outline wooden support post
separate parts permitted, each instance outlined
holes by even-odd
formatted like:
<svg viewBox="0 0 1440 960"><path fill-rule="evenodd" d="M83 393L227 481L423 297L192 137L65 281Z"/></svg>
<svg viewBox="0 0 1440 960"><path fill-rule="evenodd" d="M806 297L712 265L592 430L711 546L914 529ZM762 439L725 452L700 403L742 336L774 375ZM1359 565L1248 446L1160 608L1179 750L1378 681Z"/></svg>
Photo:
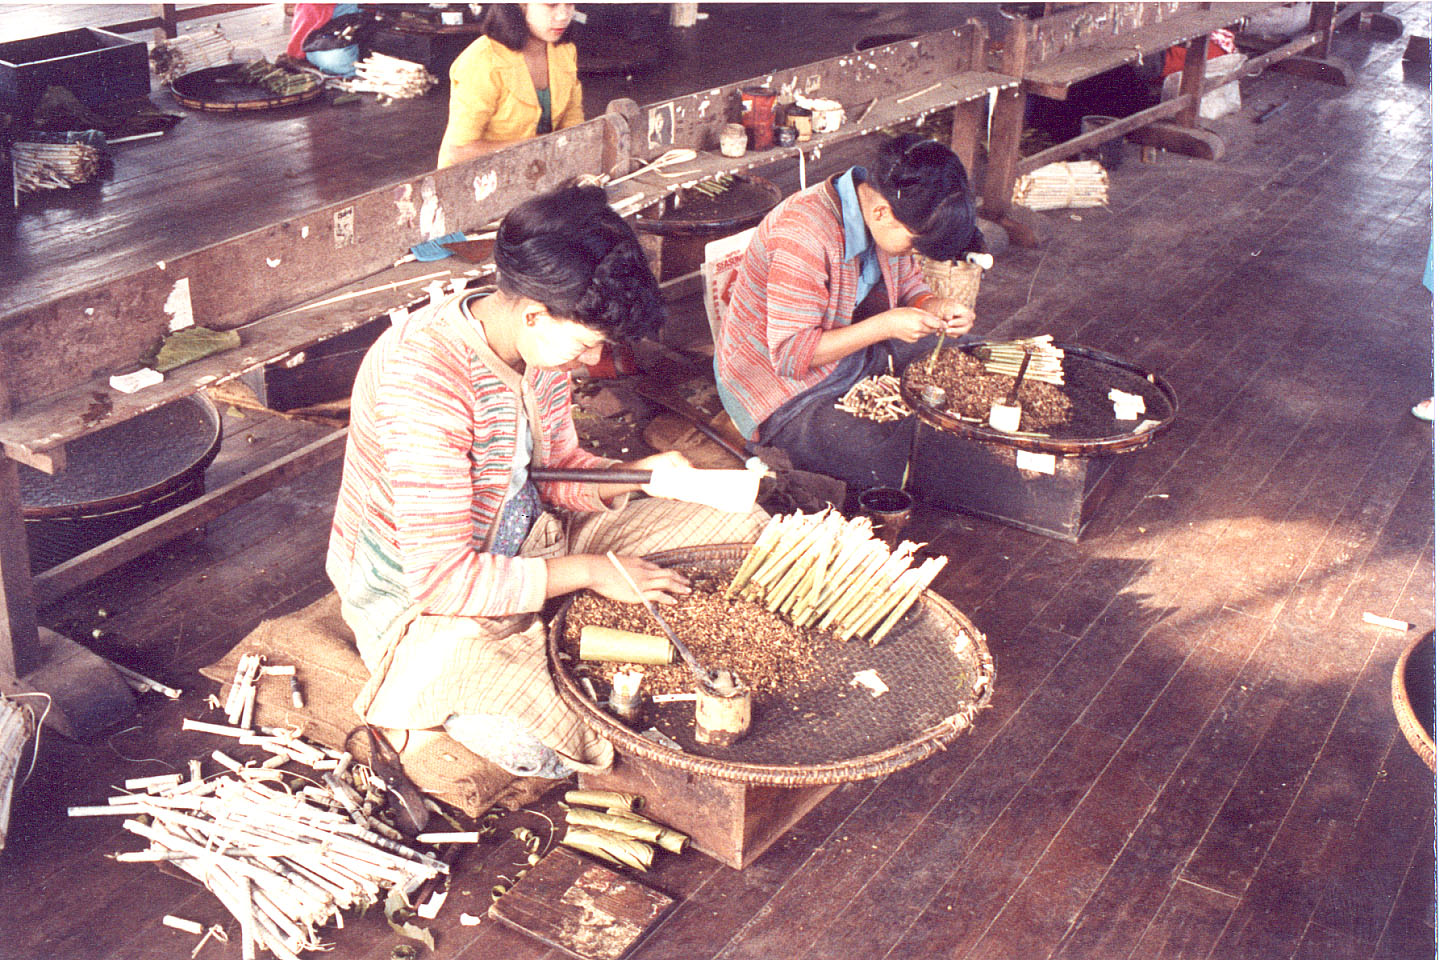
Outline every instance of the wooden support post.
<svg viewBox="0 0 1440 960"><path fill-rule="evenodd" d="M32 588L19 489L17 464L8 458L0 457L0 587L0 691L6 694L43 693L51 698L46 723L62 735L79 740L88 740L130 713L134 703L130 688L108 662L72 640L38 626Z"/></svg>
<svg viewBox="0 0 1440 960"><path fill-rule="evenodd" d="M178 35L176 11L176 4L150 4L154 18L161 20L161 25L155 29L168 39L174 39Z"/></svg>
<svg viewBox="0 0 1440 960"><path fill-rule="evenodd" d="M21 677L39 664L37 621L30 574L28 549L23 524L17 464L8 458L0 457L0 671L11 677Z"/></svg>
<svg viewBox="0 0 1440 960"><path fill-rule="evenodd" d="M977 168L980 156L979 146L986 134L986 124L989 114L988 97L959 103L955 106L952 119L951 147L963 164L972 184L978 185L982 182L980 172ZM956 71L960 73L985 69L985 51L986 33L982 25L974 21L966 23L968 45L957 60Z"/></svg>
<svg viewBox="0 0 1440 960"><path fill-rule="evenodd" d="M1013 206L1012 200L1017 171L1027 96L1022 85L998 93L991 118L988 158L982 192L982 213L1004 227L1011 241L1021 247L1034 247L1040 243L1038 224L1027 212ZM1004 45L1000 72L1008 76L1023 78L1027 63L1027 37L1025 20L1016 19L1009 22Z"/></svg>
<svg viewBox="0 0 1440 960"><path fill-rule="evenodd" d="M1312 56L1322 59L1330 57L1338 5L1334 2L1320 2L1312 5L1310 17L1310 30L1321 34L1323 39L1308 53Z"/></svg>
<svg viewBox="0 0 1440 960"><path fill-rule="evenodd" d="M1182 127L1196 127L1198 123L1198 115L1200 100L1204 90L1209 38L1208 34L1191 40L1187 46L1179 92L1180 97L1189 98L1187 104L1175 118L1175 123Z"/></svg>
<svg viewBox="0 0 1440 960"><path fill-rule="evenodd" d="M0 693L44 693L52 699L46 722L63 735L76 739L88 739L130 712L134 702L131 690L109 663L83 647L38 625L16 462L0 454ZM0 418L9 413L10 407L4 384L0 382Z"/></svg>
<svg viewBox="0 0 1440 960"><path fill-rule="evenodd" d="M613 178L628 173L631 159L641 151L644 141L644 114L634 100L627 98L618 98L608 103L603 116L607 120L602 147L601 171Z"/></svg>
<svg viewBox="0 0 1440 960"><path fill-rule="evenodd" d="M1305 55L1290 57L1274 64L1275 69L1343 87L1352 86L1355 81L1354 72L1348 63L1330 55L1334 30L1337 23L1337 3L1315 3L1311 13L1311 33L1319 37L1318 41L1306 51Z"/></svg>

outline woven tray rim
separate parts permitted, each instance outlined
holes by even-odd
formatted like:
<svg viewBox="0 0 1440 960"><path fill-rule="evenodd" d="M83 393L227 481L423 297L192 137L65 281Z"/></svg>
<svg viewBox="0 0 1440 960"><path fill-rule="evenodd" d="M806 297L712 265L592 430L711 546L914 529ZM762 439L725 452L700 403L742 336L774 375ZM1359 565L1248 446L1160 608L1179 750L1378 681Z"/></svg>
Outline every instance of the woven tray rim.
<svg viewBox="0 0 1440 960"><path fill-rule="evenodd" d="M995 669L983 635L973 623L942 597L927 588L920 600L954 627L975 648L980 674L971 698L961 709L901 744L863 756L817 764L782 765L722 760L677 751L637 734L586 696L559 658L560 643L571 599L567 598L549 624L547 648L551 673L561 697L593 731L609 740L621 753L655 762L678 770L746 784L789 787L835 784L870 779L903 769L935 754L971 726L975 716L988 705L992 695ZM674 549L647 555L647 559L663 565L680 565L697 561L740 562L753 544L733 543Z"/></svg>
<svg viewBox="0 0 1440 960"><path fill-rule="evenodd" d="M1134 452L1146 446L1172 426L1180 411L1179 399L1174 389L1162 375L1106 352L1073 344L1057 344L1066 354L1085 358L1090 362L1117 367L1149 381L1167 401L1170 410L1155 426L1141 433L1126 433L1096 438L1071 438L1035 437L998 431L985 423L971 424L948 413L936 411L925 406L901 376L901 397L916 411L919 418L934 428L983 442L1037 452L1051 453L1057 456L1086 457ZM958 345L962 350L971 351L998 341L981 340Z"/></svg>
<svg viewBox="0 0 1440 960"><path fill-rule="evenodd" d="M1405 684L1405 677L1411 657L1428 638L1433 639L1433 631L1423 635L1410 645L1398 660L1392 673L1392 704L1400 730L1411 747L1433 773L1436 769L1435 743L1429 737L1416 714Z"/></svg>
<svg viewBox="0 0 1440 960"><path fill-rule="evenodd" d="M232 112L255 112L274 109L311 101L320 97L325 89L323 81L306 90L290 94L274 94L235 101L213 100L191 92L187 89L201 74L223 76L236 72L243 65L231 63L201 68L176 77L170 84L171 95L184 107L203 112L225 113Z"/></svg>

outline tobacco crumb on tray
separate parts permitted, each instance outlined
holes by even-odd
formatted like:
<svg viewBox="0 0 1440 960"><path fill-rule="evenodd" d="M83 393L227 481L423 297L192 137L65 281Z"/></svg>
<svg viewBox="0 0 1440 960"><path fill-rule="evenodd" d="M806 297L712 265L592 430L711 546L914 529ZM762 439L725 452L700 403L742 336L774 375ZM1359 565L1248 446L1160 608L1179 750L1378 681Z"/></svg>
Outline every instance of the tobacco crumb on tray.
<svg viewBox="0 0 1440 960"><path fill-rule="evenodd" d="M797 627L752 601L724 596L731 577L683 570L691 579L692 593L661 609L661 614L701 664L710 669L725 667L735 672L751 687L758 703L781 696L808 683L826 678L827 671L820 654L824 646L838 643L831 632ZM693 693L696 681L690 668L676 655L676 662L665 665L578 661L580 627L587 624L656 635L663 632L642 605L616 602L588 592L575 596L566 619L562 648L574 658L574 663L608 689L610 675L620 670L644 672L643 694Z"/></svg>
<svg viewBox="0 0 1440 960"><path fill-rule="evenodd" d="M954 416L966 417L988 423L992 404L1006 401L1014 382L1014 376L986 373L982 361L967 351L952 347L943 348L933 370L927 370L928 358L911 363L904 372L904 382L914 390L927 384L942 387L947 393L946 411ZM1071 421L1073 409L1072 400L1063 387L1027 379L1021 385L1018 396L1021 412L1020 430L1030 432L1048 432Z"/></svg>

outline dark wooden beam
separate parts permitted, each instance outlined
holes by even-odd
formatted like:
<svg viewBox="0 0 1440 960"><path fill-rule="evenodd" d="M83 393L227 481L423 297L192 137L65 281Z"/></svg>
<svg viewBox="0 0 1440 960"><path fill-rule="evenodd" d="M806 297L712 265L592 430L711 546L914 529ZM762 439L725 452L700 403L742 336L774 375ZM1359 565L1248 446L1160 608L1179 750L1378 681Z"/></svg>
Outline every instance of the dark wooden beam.
<svg viewBox="0 0 1440 960"><path fill-rule="evenodd" d="M220 488L166 513L107 542L45 571L35 577L33 587L35 599L40 603L54 602L71 590L200 526L284 483L342 455L348 430L342 428Z"/></svg>

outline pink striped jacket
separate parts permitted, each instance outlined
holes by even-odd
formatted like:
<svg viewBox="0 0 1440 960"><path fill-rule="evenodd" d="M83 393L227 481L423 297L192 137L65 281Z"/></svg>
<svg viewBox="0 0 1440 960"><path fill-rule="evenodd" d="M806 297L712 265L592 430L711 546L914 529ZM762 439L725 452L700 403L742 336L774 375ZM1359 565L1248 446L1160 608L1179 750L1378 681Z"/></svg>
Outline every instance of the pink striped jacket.
<svg viewBox="0 0 1440 960"><path fill-rule="evenodd" d="M743 435L756 440L758 425L789 399L823 380L834 368L834 363L812 368L811 360L822 332L851 323L860 271L859 258L847 262L840 202L831 179L792 195L770 212L755 231L730 289L728 307L723 311L715 354L715 369L723 402ZM929 294L918 266L909 255L896 257L879 254L879 261L889 307L915 305Z"/></svg>
<svg viewBox="0 0 1440 960"><path fill-rule="evenodd" d="M350 429L326 564L327 573L348 607L362 650L415 606L424 614L489 617L540 610L547 588L544 559L501 556L487 552L507 487L522 411L521 392L533 393L540 426L534 463L550 467L587 468L615 463L581 450L573 419L569 376L561 370L529 369L523 379L501 363L493 370L467 345L451 324L473 323L460 310L463 293L383 333L364 359L353 391ZM538 485L542 501L577 511L608 510L593 484L546 483Z"/></svg>

